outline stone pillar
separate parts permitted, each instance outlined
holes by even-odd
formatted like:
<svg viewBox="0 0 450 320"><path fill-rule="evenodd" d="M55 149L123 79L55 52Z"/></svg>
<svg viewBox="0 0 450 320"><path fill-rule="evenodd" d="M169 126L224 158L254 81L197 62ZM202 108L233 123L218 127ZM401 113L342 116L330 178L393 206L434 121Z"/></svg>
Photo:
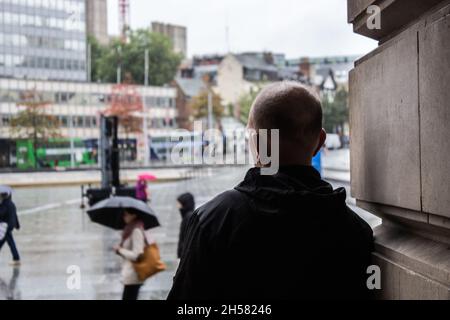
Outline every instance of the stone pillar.
<svg viewBox="0 0 450 320"><path fill-rule="evenodd" d="M379 40L379 47L355 63L355 67L350 74L351 174L351 189L358 206L381 217L384 223L375 230L376 243L372 261L381 267L382 289L376 293L379 299L450 299L450 0L348 0L348 18L356 33ZM366 9L376 3L380 10L381 29L370 29L366 21L370 15Z"/></svg>

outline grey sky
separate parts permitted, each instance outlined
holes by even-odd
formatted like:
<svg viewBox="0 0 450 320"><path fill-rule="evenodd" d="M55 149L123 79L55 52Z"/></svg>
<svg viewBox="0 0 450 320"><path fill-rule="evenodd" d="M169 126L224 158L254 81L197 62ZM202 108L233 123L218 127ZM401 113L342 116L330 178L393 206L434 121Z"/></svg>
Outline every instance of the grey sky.
<svg viewBox="0 0 450 320"><path fill-rule="evenodd" d="M229 26L229 46L232 52L269 50L275 52L284 53L290 58L302 56L314 56L352 54L364 54L376 47L376 42L352 33L352 26L347 24L346 13L346 0L163 0L131 0L131 28L139 28L148 27L152 21L157 21L183 25L188 28L188 54L223 53L228 51L226 31L226 24ZM109 30L110 34L118 34L118 0L108 0Z"/></svg>

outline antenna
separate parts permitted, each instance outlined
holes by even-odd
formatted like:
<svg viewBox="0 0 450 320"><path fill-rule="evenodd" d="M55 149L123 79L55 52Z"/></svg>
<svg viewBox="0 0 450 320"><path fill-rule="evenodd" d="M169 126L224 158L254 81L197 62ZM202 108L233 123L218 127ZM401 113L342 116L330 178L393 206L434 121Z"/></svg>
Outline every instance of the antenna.
<svg viewBox="0 0 450 320"><path fill-rule="evenodd" d="M121 38L123 42L126 42L127 38L127 32L130 26L130 7L129 0L119 0L119 25Z"/></svg>

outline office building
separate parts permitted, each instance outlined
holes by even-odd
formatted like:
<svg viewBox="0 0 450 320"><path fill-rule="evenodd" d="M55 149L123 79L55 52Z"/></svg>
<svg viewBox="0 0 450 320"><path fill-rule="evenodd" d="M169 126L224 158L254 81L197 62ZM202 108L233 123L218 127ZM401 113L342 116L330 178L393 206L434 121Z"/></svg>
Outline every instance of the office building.
<svg viewBox="0 0 450 320"><path fill-rule="evenodd" d="M86 20L85 0L0 0L0 77L30 79L80 81L86 81L87 77L86 66Z"/></svg>

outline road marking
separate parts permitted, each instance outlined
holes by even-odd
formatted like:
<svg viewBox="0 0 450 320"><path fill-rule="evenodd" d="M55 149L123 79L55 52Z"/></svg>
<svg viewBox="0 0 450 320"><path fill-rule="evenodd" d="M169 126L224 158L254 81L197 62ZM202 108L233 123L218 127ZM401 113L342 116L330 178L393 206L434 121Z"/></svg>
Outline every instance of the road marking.
<svg viewBox="0 0 450 320"><path fill-rule="evenodd" d="M25 215L34 214L45 211L61 207L65 205L72 205L77 203L81 201L78 197L77 199L68 200L63 202L58 203L54 203L48 204L34 208L25 210L19 212L19 215Z"/></svg>

